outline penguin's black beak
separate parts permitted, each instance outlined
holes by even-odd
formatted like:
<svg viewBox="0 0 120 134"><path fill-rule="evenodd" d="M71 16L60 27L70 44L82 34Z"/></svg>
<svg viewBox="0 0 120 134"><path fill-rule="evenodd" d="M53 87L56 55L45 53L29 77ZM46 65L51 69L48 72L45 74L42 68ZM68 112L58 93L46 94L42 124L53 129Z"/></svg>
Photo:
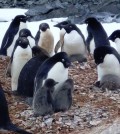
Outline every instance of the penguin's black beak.
<svg viewBox="0 0 120 134"><path fill-rule="evenodd" d="M69 66L71 66L71 61L69 60L68 62L67 60L65 65L68 69Z"/></svg>
<svg viewBox="0 0 120 134"><path fill-rule="evenodd" d="M26 16L26 21L27 21L33 17L30 16Z"/></svg>
<svg viewBox="0 0 120 134"><path fill-rule="evenodd" d="M60 82L56 82L55 80L55 85L59 83Z"/></svg>
<svg viewBox="0 0 120 134"><path fill-rule="evenodd" d="M60 29L61 29L61 26L58 24L54 25L54 27L56 27Z"/></svg>

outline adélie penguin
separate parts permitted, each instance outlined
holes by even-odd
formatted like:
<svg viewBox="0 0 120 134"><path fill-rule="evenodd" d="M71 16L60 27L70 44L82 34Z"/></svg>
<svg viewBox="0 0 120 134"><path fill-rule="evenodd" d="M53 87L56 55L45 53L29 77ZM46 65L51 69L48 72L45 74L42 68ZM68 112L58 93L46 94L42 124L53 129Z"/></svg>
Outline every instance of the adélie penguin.
<svg viewBox="0 0 120 134"><path fill-rule="evenodd" d="M26 28L22 29L21 29L19 33L19 37L26 37L29 41L31 48L35 46L35 40L33 36L34 35L32 35L30 30Z"/></svg>
<svg viewBox="0 0 120 134"><path fill-rule="evenodd" d="M33 53L34 53L34 57L33 57L25 64L20 73L18 80L17 94L20 95L28 97L33 97L34 89L34 80L38 69L44 61L50 57L46 51L38 46L34 46L32 49Z"/></svg>
<svg viewBox="0 0 120 134"><path fill-rule="evenodd" d="M53 55L54 43L54 37L52 33L48 24L46 23L41 23L39 27L39 29L35 37L36 46L37 45L41 47L46 50L49 54L51 57Z"/></svg>
<svg viewBox="0 0 120 134"><path fill-rule="evenodd" d="M13 124L9 116L8 106L6 98L3 90L0 84L0 132L2 128L2 130L5 130L11 131L21 134L33 134L31 133L26 131L17 127L17 126Z"/></svg>
<svg viewBox="0 0 120 134"><path fill-rule="evenodd" d="M40 115L43 116L50 114L54 113L53 112L53 108L52 103L53 101L52 94L54 90L54 86L59 82L57 82L52 79L46 79L46 80L43 86L35 92L33 99L33 110L35 115L38 116Z"/></svg>
<svg viewBox="0 0 120 134"><path fill-rule="evenodd" d="M110 40L114 42L116 47L117 52L120 54L120 30L116 30L107 38Z"/></svg>
<svg viewBox="0 0 120 134"><path fill-rule="evenodd" d="M12 91L16 91L17 89L18 83L18 79L20 72L23 67L32 57L32 51L30 46L29 43L28 39L25 37L19 37L16 42L11 58L11 77L12 77L11 81L11 85Z"/></svg>
<svg viewBox="0 0 120 134"><path fill-rule="evenodd" d="M69 20L65 20L67 21L63 21L55 25L54 26L54 27L58 27L60 30L60 39L57 43L55 47L55 51L54 49L55 53L57 53L59 48L61 47L64 42L64 36L66 32L64 28L62 27L64 26L71 23L71 21Z"/></svg>
<svg viewBox="0 0 120 134"><path fill-rule="evenodd" d="M71 23L63 26L62 25L62 29L61 30L63 31L63 34L59 35L63 37L61 37L60 36L61 43L61 51L66 52L70 58L72 62L74 61L78 61L79 63L86 62L87 62L87 49L85 40L84 36L79 28L74 24ZM61 28L61 26L59 27ZM64 32L63 30L64 28ZM61 39L62 38L62 41Z"/></svg>
<svg viewBox="0 0 120 134"><path fill-rule="evenodd" d="M94 52L94 58L96 65L97 63L97 67L98 81L96 83L97 86L99 86L100 82L103 77L104 76L110 74L115 75L119 77L120 75L120 56L116 50L112 47L105 45L107 46L101 46L96 48Z"/></svg>
<svg viewBox="0 0 120 134"><path fill-rule="evenodd" d="M55 90L54 89L53 96L53 106L54 112L58 112L62 111L63 112L67 110L71 107L72 103L72 95L73 89L74 87L72 86L74 86L73 81L72 79L67 79L64 83L63 81L63 85L62 83L61 86Z"/></svg>
<svg viewBox="0 0 120 134"><path fill-rule="evenodd" d="M22 29L27 27L26 20L27 22L27 16L21 15L17 15L10 24L10 25L7 30L3 38L0 51L0 55L11 56L13 50L15 45L15 43L19 36L19 31Z"/></svg>
<svg viewBox="0 0 120 134"><path fill-rule="evenodd" d="M88 51L89 51L91 55L92 54L94 53L94 49L100 46L106 45L110 46L110 43L108 39L106 38L108 38L107 34L102 25L97 19L93 17L90 17L86 19L85 22L87 24L87 28L88 36L86 40Z"/></svg>
<svg viewBox="0 0 120 134"><path fill-rule="evenodd" d="M38 70L35 78L34 87L35 91L39 89L44 83L46 79L50 78L58 82L59 82L55 87L56 90L60 85L63 82L68 79L68 69L71 64L71 63L68 56L65 52L60 52L56 54L48 59L42 64Z"/></svg>

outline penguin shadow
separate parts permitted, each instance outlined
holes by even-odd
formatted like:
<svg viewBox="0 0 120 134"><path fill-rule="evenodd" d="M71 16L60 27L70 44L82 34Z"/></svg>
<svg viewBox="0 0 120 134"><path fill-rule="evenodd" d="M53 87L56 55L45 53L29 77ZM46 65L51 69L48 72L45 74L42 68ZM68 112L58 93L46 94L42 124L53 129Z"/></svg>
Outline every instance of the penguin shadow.
<svg viewBox="0 0 120 134"><path fill-rule="evenodd" d="M39 116L44 116L49 114L50 115L51 115L58 112L64 112L70 109L70 108L72 104L72 97L73 85L74 87L73 81L72 79L68 79L64 82L56 89L55 90L55 85L56 85L59 83L57 82L52 79L47 79L44 84L40 89L38 89L34 95L33 100L33 107L34 115L32 115L36 117Z"/></svg>

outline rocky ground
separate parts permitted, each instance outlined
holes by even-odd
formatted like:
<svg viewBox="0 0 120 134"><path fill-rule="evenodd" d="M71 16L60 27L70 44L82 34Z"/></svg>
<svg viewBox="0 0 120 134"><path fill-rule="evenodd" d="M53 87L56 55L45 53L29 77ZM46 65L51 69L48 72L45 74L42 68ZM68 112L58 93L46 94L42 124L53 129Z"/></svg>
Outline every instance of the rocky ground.
<svg viewBox="0 0 120 134"><path fill-rule="evenodd" d="M107 90L104 92L98 89L94 88L93 84L94 84L97 79L96 71L96 67L92 58L88 58L88 63L90 67L85 69L85 70L80 69L79 65L76 62L74 68L71 67L69 70L69 77L71 77L74 81L73 102L72 107L68 111L63 113L61 112L51 115L53 116L37 117L37 118L33 116L33 112L31 107L30 107L22 101L20 101L21 99L11 94L10 78L5 76L5 73L8 62L8 58L4 59L0 59L0 81L5 91L8 91L5 94L7 98L9 109L11 120L20 127L21 127L35 134L45 133L46 134L100 134L118 134L117 131L119 131L120 125L120 90L116 91L109 91ZM108 133L109 130L107 130L109 126L114 123L117 119L117 126L112 129L111 128L112 133ZM8 134L15 134L12 132Z"/></svg>

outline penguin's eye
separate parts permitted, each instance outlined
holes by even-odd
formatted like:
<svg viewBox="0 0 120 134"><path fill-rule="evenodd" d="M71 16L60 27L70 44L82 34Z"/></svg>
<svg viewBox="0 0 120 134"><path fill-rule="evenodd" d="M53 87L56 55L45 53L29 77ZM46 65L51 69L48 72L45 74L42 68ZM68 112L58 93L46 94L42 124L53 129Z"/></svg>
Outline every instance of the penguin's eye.
<svg viewBox="0 0 120 134"><path fill-rule="evenodd" d="M72 28L72 26L68 26L71 28Z"/></svg>
<svg viewBox="0 0 120 134"><path fill-rule="evenodd" d="M62 59L62 62L66 61L64 60L66 59Z"/></svg>

